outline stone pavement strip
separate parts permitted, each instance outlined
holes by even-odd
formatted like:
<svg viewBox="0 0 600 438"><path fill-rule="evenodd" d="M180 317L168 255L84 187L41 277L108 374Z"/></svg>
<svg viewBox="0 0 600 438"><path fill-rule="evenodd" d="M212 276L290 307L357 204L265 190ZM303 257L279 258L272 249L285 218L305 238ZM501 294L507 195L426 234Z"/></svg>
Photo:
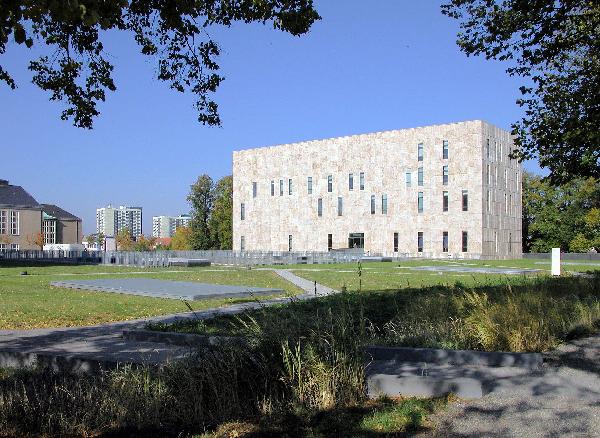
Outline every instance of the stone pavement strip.
<svg viewBox="0 0 600 438"><path fill-rule="evenodd" d="M564 344L554 351L545 355L546 361L541 370L531 374L517 376L499 381L497 386L489 388L490 393L478 400L454 404L437 419L438 427L433 436L445 437L600 437L600 333L594 336L577 340Z"/></svg>
<svg viewBox="0 0 600 438"><path fill-rule="evenodd" d="M313 282L301 278L286 270L277 269L275 272L301 289L305 292L292 298L287 297L232 305L226 307L169 315L83 327L58 328L23 330L0 330L0 367L28 365L38 357L57 357L113 363L127 362L154 365L158 365L181 357L190 352L188 347L152 342L142 342L123 339L122 332L128 328L142 328L150 322L171 323L177 321L193 319L208 319L217 315L239 313L245 310L287 302L293 299L304 300L326 295L337 291L318 284L316 297Z"/></svg>

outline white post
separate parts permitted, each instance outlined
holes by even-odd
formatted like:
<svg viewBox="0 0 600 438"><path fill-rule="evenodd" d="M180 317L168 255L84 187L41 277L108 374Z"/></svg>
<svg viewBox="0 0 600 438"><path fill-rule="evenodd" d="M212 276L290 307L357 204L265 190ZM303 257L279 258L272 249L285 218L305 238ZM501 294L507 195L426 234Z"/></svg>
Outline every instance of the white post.
<svg viewBox="0 0 600 438"><path fill-rule="evenodd" d="M560 252L560 248L552 248L552 257L551 274L554 276L560 276L561 272L561 266L560 259L561 257Z"/></svg>

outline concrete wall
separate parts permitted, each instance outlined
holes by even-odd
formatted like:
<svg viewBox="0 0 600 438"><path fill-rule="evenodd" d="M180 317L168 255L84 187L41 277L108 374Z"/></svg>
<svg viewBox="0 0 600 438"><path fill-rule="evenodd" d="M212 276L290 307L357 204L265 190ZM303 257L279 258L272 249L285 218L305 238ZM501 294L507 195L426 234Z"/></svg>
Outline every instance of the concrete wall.
<svg viewBox="0 0 600 438"><path fill-rule="evenodd" d="M519 215L518 228L513 221L494 222L489 214L484 229L484 163L483 150L484 138L492 131L506 142L510 141L509 134L480 121L465 122L312 141L234 152L233 159L233 248L240 251L242 235L245 239L245 250L288 251L288 236L292 235L292 251L327 251L328 233L333 235L333 248L348 247L348 233L365 233L365 251L393 255L394 232L399 234L398 254L429 257L508 257L507 245L498 245L498 254L491 254L485 242L492 227L498 227L497 234L502 235L511 226L512 234L520 240L520 204L512 210ZM445 230L449 235L449 253L442 252L442 235ZM417 232L424 232L424 252L417 252ZM468 190L469 210L462 211L462 190ZM443 191L449 192L449 212L442 212ZM468 232L468 253L462 253L462 231ZM442 185L442 171L445 164L449 170L448 186ZM423 192L424 212L417 212L418 192ZM448 140L449 152L448 160L442 157L443 140ZM424 185L418 187L418 169L422 165L424 173ZM417 149L419 143L423 143L424 159L418 162ZM382 214L382 195L387 195L388 213ZM319 197L323 204L323 214L320 218L316 211ZM341 217L337 213L338 196L342 198L343 210ZM360 171L365 173L365 190L360 190ZM327 191L328 174L333 178L333 191ZM376 212L371 214L371 195L375 196ZM312 195L307 190L307 177L312 177ZM411 187L407 186L405 180L406 171L411 173ZM349 189L349 173L354 176L354 190ZM241 219L241 203L245 205L245 220ZM275 187L275 196L271 196L271 180ZM253 198L253 181L258 189ZM290 178L292 182L292 193L288 194ZM280 195L280 181L283 181L283 195ZM515 161L509 165L519 168Z"/></svg>
<svg viewBox="0 0 600 438"><path fill-rule="evenodd" d="M82 243L82 225L81 221L71 220L57 220L56 239L56 243L65 244L69 244Z"/></svg>

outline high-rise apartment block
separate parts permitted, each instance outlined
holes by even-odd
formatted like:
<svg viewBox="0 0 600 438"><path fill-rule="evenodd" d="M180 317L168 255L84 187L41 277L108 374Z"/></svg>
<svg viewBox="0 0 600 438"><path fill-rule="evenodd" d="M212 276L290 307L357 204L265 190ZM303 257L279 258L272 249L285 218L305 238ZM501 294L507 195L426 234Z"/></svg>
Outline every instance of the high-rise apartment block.
<svg viewBox="0 0 600 438"><path fill-rule="evenodd" d="M96 217L97 221L97 232L102 233L108 237L115 237L122 229L128 229L132 236L136 237L142 235L142 207L119 206L117 209L109 205L105 207L97 209Z"/></svg>
<svg viewBox="0 0 600 438"><path fill-rule="evenodd" d="M162 238L172 237L177 229L182 226L188 226L191 220L190 216L185 214L176 217L172 216L153 216L153 229L152 233L153 237Z"/></svg>
<svg viewBox="0 0 600 438"><path fill-rule="evenodd" d="M519 162L509 157L515 146L510 133L485 122L477 120L465 122L389 131L238 151L233 153L233 244L235 250L320 251L356 247L375 254L433 257L495 258L521 257L521 192L522 170Z"/></svg>

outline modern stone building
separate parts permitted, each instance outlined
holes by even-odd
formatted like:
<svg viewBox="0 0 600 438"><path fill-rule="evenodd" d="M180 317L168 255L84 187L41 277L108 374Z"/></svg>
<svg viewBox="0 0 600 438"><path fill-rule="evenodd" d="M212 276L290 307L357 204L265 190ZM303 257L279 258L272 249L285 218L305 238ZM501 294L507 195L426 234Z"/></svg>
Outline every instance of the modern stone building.
<svg viewBox="0 0 600 438"><path fill-rule="evenodd" d="M233 242L235 250L322 251L352 247L362 247L371 254L432 257L487 258L515 258L521 256L521 165L508 157L514 146L510 133L485 122L478 120L335 138L238 151L233 153L233 197L234 201Z"/></svg>

